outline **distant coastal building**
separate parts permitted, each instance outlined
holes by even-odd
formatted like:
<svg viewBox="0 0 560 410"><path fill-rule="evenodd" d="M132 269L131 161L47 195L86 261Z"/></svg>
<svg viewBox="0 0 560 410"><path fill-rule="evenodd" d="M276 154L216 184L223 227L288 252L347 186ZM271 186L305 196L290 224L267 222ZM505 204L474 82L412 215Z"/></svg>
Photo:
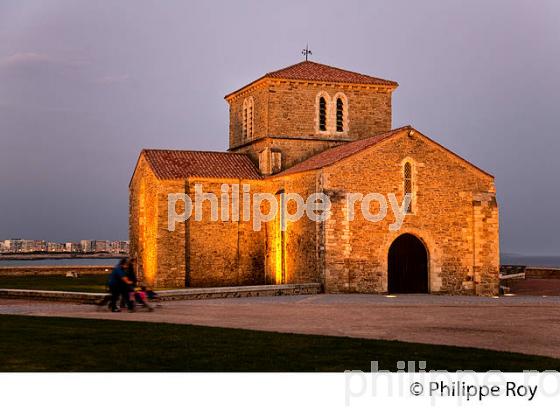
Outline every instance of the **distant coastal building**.
<svg viewBox="0 0 560 410"><path fill-rule="evenodd" d="M47 245L47 252L58 253L64 252L64 248L65 249L63 244L55 242L48 242Z"/></svg>
<svg viewBox="0 0 560 410"><path fill-rule="evenodd" d="M91 253L95 252L96 248L96 240L81 240L80 243L81 247L81 251L84 253Z"/></svg>
<svg viewBox="0 0 560 410"><path fill-rule="evenodd" d="M11 252L15 253L23 251L22 250L23 240L21 239L9 239L4 241L4 251L7 252Z"/></svg>
<svg viewBox="0 0 560 410"><path fill-rule="evenodd" d="M81 247L80 244L73 242L66 242L64 245L64 252L71 253L77 253L81 251Z"/></svg>
<svg viewBox="0 0 560 410"><path fill-rule="evenodd" d="M127 241L115 241L111 243L111 248L113 253L129 254L129 242Z"/></svg>
<svg viewBox="0 0 560 410"><path fill-rule="evenodd" d="M128 254L129 249L129 245L128 241L87 240L83 240L79 242L67 242L63 243L55 242L47 242L43 240L11 239L0 240L0 253L10 254L21 253L88 253L105 253L120 254L124 255Z"/></svg>
<svg viewBox="0 0 560 410"><path fill-rule="evenodd" d="M107 253L111 251L111 249L110 242L106 240L97 240L95 244L95 252L100 253Z"/></svg>

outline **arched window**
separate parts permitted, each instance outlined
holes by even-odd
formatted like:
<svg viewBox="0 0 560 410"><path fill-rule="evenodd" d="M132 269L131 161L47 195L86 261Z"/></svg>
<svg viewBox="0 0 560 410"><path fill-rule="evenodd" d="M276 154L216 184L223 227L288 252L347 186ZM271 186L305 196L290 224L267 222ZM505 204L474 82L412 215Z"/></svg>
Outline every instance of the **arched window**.
<svg viewBox="0 0 560 410"><path fill-rule="evenodd" d="M253 136L253 101L252 98L249 102L248 106L247 121L247 134L248 138L252 138Z"/></svg>
<svg viewBox="0 0 560 410"><path fill-rule="evenodd" d="M319 100L319 130L322 131L326 131L327 129L326 119L327 117L327 104L325 99L322 95Z"/></svg>
<svg viewBox="0 0 560 410"><path fill-rule="evenodd" d="M247 137L247 100L244 100L243 105L243 114L242 133L242 138L245 140Z"/></svg>
<svg viewBox="0 0 560 410"><path fill-rule="evenodd" d="M243 120L242 129L243 139L249 139L253 138L254 122L254 108L253 97L248 97L250 98L245 99L243 103Z"/></svg>
<svg viewBox="0 0 560 410"><path fill-rule="evenodd" d="M344 104L342 99L341 98L337 98L336 103L336 131L339 132L343 132L344 130Z"/></svg>
<svg viewBox="0 0 560 410"><path fill-rule="evenodd" d="M332 116L332 133L347 133L349 129L348 108L348 100L346 96L343 92L337 92L333 99L333 105L331 114Z"/></svg>
<svg viewBox="0 0 560 410"><path fill-rule="evenodd" d="M409 205L407 209L407 213L412 213L413 209L413 205L412 201L413 197L413 175L412 164L408 161L404 163L403 171L403 175L404 187L403 191L405 195L408 194L411 196Z"/></svg>

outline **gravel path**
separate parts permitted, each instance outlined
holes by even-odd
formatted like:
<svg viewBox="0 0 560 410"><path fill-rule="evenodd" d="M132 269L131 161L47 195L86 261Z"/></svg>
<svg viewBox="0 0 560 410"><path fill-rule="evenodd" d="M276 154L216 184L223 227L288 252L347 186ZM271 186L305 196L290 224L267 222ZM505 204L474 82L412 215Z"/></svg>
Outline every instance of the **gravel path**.
<svg viewBox="0 0 560 410"><path fill-rule="evenodd" d="M542 355L560 358L560 297L541 297L521 296L494 298L426 295L400 295L394 298L378 295L324 295L245 298L166 302L152 314L141 310L135 313L111 313L105 310L99 311L91 305L81 305L0 299L0 314L9 314L126 320L189 324L311 334L344 336L475 347Z"/></svg>

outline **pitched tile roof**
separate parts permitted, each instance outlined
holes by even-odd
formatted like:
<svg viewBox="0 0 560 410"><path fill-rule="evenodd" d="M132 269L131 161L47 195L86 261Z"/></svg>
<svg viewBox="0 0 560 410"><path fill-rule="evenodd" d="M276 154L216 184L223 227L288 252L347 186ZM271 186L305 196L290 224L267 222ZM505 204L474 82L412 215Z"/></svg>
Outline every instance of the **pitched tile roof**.
<svg viewBox="0 0 560 410"><path fill-rule="evenodd" d="M393 87L397 87L398 83L393 81L379 78L342 69L310 61L304 61L279 70L270 72L264 75L256 80L225 96L226 99L244 89L266 78L272 78L293 80L324 82L360 84L376 85Z"/></svg>
<svg viewBox="0 0 560 410"><path fill-rule="evenodd" d="M169 150L145 149L142 152L158 179L184 179L190 177L214 178L262 179L258 169L246 154L219 152L195 151Z"/></svg>
<svg viewBox="0 0 560 410"><path fill-rule="evenodd" d="M300 163L273 176L282 176L290 174L304 172L319 169L330 165L355 154L380 142L383 140L403 131L412 129L413 128L409 125L392 130L388 132L371 137L340 145L327 150L315 155Z"/></svg>
<svg viewBox="0 0 560 410"><path fill-rule="evenodd" d="M304 61L279 70L267 73L264 77L276 78L300 80L338 82L346 83L367 84L394 86L399 85L396 82L366 75L334 67L310 61Z"/></svg>

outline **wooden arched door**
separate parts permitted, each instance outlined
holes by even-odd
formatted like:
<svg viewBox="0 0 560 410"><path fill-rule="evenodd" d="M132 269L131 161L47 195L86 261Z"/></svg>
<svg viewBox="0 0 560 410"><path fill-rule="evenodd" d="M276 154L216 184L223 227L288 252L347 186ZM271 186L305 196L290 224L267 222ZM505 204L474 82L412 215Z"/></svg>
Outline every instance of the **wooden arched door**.
<svg viewBox="0 0 560 410"><path fill-rule="evenodd" d="M389 250L388 259L388 289L389 293L428 293L428 257L426 249L423 243L415 236L411 234L403 234L396 239L392 244Z"/></svg>

